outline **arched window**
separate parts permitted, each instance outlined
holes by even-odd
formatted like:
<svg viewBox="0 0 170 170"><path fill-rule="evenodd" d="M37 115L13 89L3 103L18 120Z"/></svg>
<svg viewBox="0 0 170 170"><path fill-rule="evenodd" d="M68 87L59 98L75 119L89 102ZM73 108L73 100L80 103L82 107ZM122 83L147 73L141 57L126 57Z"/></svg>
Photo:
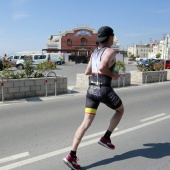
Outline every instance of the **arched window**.
<svg viewBox="0 0 170 170"><path fill-rule="evenodd" d="M72 43L71 39L68 39L67 41L67 45L72 45Z"/></svg>
<svg viewBox="0 0 170 170"><path fill-rule="evenodd" d="M81 37L81 45L86 45L87 44L87 40L83 37L82 39Z"/></svg>

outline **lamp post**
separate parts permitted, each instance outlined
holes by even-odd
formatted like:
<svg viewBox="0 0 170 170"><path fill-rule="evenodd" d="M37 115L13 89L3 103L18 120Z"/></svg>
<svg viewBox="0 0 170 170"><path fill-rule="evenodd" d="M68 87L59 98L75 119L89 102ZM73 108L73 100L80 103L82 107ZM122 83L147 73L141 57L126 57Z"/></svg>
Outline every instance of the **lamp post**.
<svg viewBox="0 0 170 170"><path fill-rule="evenodd" d="M164 56L164 69L165 71L166 61L166 60L168 56L168 47L169 41L168 43L169 39L169 35L167 34L166 33L164 41L164 45L163 49L164 53L163 52Z"/></svg>

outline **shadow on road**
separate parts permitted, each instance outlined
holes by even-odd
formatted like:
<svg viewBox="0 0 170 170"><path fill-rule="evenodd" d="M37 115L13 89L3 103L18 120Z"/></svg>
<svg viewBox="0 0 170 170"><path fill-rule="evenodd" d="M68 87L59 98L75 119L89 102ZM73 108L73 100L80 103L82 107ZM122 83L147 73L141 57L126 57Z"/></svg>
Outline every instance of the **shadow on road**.
<svg viewBox="0 0 170 170"><path fill-rule="evenodd" d="M170 156L170 143L148 143L150 144L146 144L142 145L148 147L146 148L138 149L127 152L120 155L117 155L113 157L96 162L90 165L86 166L82 168L84 170L100 166L109 164L114 162L128 159L136 157L143 157L153 159L157 159L162 158L168 156Z"/></svg>

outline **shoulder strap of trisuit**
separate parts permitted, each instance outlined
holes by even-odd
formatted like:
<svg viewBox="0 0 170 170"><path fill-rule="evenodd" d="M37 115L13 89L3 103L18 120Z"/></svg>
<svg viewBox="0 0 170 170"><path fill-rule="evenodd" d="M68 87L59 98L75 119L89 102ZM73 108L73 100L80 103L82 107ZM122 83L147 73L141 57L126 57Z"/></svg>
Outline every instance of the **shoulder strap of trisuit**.
<svg viewBox="0 0 170 170"><path fill-rule="evenodd" d="M102 55L106 49L107 48L109 47L104 47L102 48L101 48L99 53L98 56L100 56L100 62L101 60Z"/></svg>

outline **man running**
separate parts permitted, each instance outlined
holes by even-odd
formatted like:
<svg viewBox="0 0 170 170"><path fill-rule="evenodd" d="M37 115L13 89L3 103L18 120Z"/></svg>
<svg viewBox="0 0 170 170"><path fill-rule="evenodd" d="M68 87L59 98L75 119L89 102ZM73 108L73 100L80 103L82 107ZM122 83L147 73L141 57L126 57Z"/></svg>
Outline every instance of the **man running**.
<svg viewBox="0 0 170 170"><path fill-rule="evenodd" d="M99 44L99 48L95 49L91 56L90 60L87 66L85 73L87 75L91 75L89 86L87 91L86 98L85 114L84 119L82 123L77 130L75 134L72 146L72 150L70 152L63 160L66 165L71 168L75 170L80 170L81 166L77 163L77 159L76 153L80 142L86 131L92 123L96 114L97 109L100 103L103 103L115 111L112 118L111 117L110 123L107 130L103 137L101 137L98 143L103 146L109 149L115 149L115 146L111 142L110 136L120 121L124 112L124 107L121 100L117 94L116 94L111 86L112 79L117 81L119 74L114 71L114 69L116 62L116 53L111 47L113 43L114 38L114 34L113 29L107 26L102 26L98 31L98 37L97 41Z"/></svg>

